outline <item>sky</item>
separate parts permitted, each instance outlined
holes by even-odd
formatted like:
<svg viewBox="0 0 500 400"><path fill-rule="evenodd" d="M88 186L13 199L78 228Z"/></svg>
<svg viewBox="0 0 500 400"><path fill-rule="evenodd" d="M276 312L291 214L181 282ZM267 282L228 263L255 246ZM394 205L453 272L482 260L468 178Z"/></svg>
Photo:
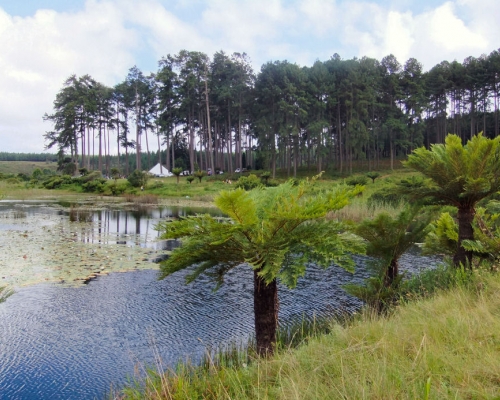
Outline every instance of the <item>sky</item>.
<svg viewBox="0 0 500 400"><path fill-rule="evenodd" d="M336 52L344 59L367 56L381 60L385 55L394 54L402 65L411 56L420 61L426 71L443 60L461 62L468 56L478 57L500 48L500 0L192 0L0 0L0 152L45 152L44 133L52 129L51 123L43 121L43 114L52 112L55 96L69 76L89 74L95 79L111 87L124 80L129 69L135 65L146 74L156 71L158 62L163 56L177 53L183 49L203 52L211 56L217 51L248 53L256 73L267 61L286 60L302 66L310 66L317 60L326 61Z"/></svg>

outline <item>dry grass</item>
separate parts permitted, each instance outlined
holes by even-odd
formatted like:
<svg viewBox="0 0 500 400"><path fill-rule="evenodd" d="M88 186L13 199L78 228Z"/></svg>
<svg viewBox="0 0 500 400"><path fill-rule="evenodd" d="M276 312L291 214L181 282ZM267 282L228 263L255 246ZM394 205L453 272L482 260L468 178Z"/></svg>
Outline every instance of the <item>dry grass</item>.
<svg viewBox="0 0 500 400"><path fill-rule="evenodd" d="M58 166L56 162L46 162L24 161L0 161L0 173L7 174L14 174L23 173L29 175L31 175L35 169L39 168L40 170L49 169L55 172Z"/></svg>
<svg viewBox="0 0 500 400"><path fill-rule="evenodd" d="M126 202L135 204L136 205L155 205L159 203L159 196L152 194L144 194L138 195L130 194L126 194L122 197L124 198Z"/></svg>

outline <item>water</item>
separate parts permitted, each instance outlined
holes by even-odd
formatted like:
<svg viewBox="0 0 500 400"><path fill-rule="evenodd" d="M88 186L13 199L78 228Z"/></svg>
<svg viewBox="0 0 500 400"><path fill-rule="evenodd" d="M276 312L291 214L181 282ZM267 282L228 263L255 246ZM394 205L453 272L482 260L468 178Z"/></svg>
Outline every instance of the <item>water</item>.
<svg viewBox="0 0 500 400"><path fill-rule="evenodd" d="M144 373L145 365L164 368L174 365L179 360L198 359L207 347L233 342L245 343L253 331L253 290L252 273L248 266L240 266L228 274L225 285L217 292L212 291L214 284L202 277L188 286L183 283L186 272L176 273L161 282L157 280L158 271L148 270L111 274L77 287L68 287L58 284L41 284L21 288L0 307L0 399L89 399L106 397L112 387L122 387L136 372ZM340 285L353 281L359 282L367 275L361 268L354 276L335 266L324 271L312 266L294 291L280 286L280 322L302 315L326 315L338 312L352 312L360 307L360 301L345 294ZM408 254L402 259L402 270L426 267L431 260ZM358 264L363 264L364 258L358 258Z"/></svg>

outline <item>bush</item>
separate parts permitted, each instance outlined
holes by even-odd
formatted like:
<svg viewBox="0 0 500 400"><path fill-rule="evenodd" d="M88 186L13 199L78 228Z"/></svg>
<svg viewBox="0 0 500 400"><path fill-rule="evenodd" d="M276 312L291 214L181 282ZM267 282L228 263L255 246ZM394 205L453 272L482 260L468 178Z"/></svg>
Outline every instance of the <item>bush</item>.
<svg viewBox="0 0 500 400"><path fill-rule="evenodd" d="M81 185L84 191L84 192L91 193L103 193L105 190L105 184L106 180L104 179L96 179L91 181L90 181Z"/></svg>
<svg viewBox="0 0 500 400"><path fill-rule="evenodd" d="M450 289L456 287L469 287L475 285L475 272L467 268L462 267L458 268L450 264L442 264L435 268L423 271L407 280L403 281L401 288L401 297L406 300L414 299L431 295L439 291Z"/></svg>
<svg viewBox="0 0 500 400"><path fill-rule="evenodd" d="M301 181L297 178L290 178L289 181L294 186L298 186L300 182Z"/></svg>
<svg viewBox="0 0 500 400"><path fill-rule="evenodd" d="M261 180L255 175L253 174L248 175L250 176L241 176L238 180L236 184L236 188L241 188L248 191L258 187L262 186Z"/></svg>
<svg viewBox="0 0 500 400"><path fill-rule="evenodd" d="M41 179L43 174L41 170L42 169L37 168L33 171L32 175L32 179L35 181L37 181Z"/></svg>
<svg viewBox="0 0 500 400"><path fill-rule="evenodd" d="M117 196L122 194L126 191L128 184L124 182L120 183L118 183L115 181L108 185L108 187L110 191L113 196Z"/></svg>
<svg viewBox="0 0 500 400"><path fill-rule="evenodd" d="M79 182L83 184L84 183L90 182L95 180L99 180L102 179L102 173L99 171L92 171L92 172L84 174L79 178L78 179Z"/></svg>
<svg viewBox="0 0 500 400"><path fill-rule="evenodd" d="M31 178L31 177L24 173L19 173L17 174L17 178L19 181L23 181L28 182Z"/></svg>
<svg viewBox="0 0 500 400"><path fill-rule="evenodd" d="M374 208L378 206L385 206L398 207L404 199L402 196L389 188L389 189L383 191L379 191L374 193L368 198L367 203L368 208Z"/></svg>
<svg viewBox="0 0 500 400"><path fill-rule="evenodd" d="M55 189L60 187L63 185L70 184L74 182L74 181L71 176L67 175L63 175L61 176L55 176L51 177L45 181L43 182L43 186L47 189Z"/></svg>
<svg viewBox="0 0 500 400"><path fill-rule="evenodd" d="M350 186L362 185L360 186L362 186L367 184L368 180L366 176L352 176L346 180L346 184Z"/></svg>
<svg viewBox="0 0 500 400"><path fill-rule="evenodd" d="M267 184L271 176L271 173L268 171L264 171L260 176L261 178L264 182L267 187Z"/></svg>
<svg viewBox="0 0 500 400"><path fill-rule="evenodd" d="M149 178L149 174L147 172L138 170L137 169L129 175L127 179L131 186L136 187L141 187L145 186Z"/></svg>
<svg viewBox="0 0 500 400"><path fill-rule="evenodd" d="M269 179L266 183L266 187L274 187L279 186L280 182L278 180L274 179Z"/></svg>

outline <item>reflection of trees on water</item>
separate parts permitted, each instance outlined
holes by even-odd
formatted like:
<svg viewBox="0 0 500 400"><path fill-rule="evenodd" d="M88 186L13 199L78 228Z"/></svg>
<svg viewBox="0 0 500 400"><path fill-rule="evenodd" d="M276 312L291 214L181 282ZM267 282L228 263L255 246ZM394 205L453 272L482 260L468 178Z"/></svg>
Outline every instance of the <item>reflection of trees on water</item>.
<svg viewBox="0 0 500 400"><path fill-rule="evenodd" d="M1 203L0 208L0 218L26 218L37 215L44 214L61 216L62 230L66 231L70 219L71 208L76 215L71 224L70 231L73 235L69 240L95 244L112 244L145 245L148 240L159 237L159 233L154 228L159 221L170 218L175 219L197 214L204 213L219 215L218 211L212 208L201 208L166 206L154 207L140 206L132 210L116 209L108 209L92 210L93 204L88 204L62 201L51 203L43 202L21 203ZM164 247L163 243L156 246Z"/></svg>
<svg viewBox="0 0 500 400"><path fill-rule="evenodd" d="M160 207L156 208L141 206L131 210L112 210L108 209L91 211L93 218L91 224L83 224L76 230L79 237L74 239L87 243L102 244L118 244L146 246L149 240L159 237L159 233L154 228L158 222L167 218L179 218L206 212L213 214L214 209L198 209L178 207ZM164 247L164 243L156 246Z"/></svg>

